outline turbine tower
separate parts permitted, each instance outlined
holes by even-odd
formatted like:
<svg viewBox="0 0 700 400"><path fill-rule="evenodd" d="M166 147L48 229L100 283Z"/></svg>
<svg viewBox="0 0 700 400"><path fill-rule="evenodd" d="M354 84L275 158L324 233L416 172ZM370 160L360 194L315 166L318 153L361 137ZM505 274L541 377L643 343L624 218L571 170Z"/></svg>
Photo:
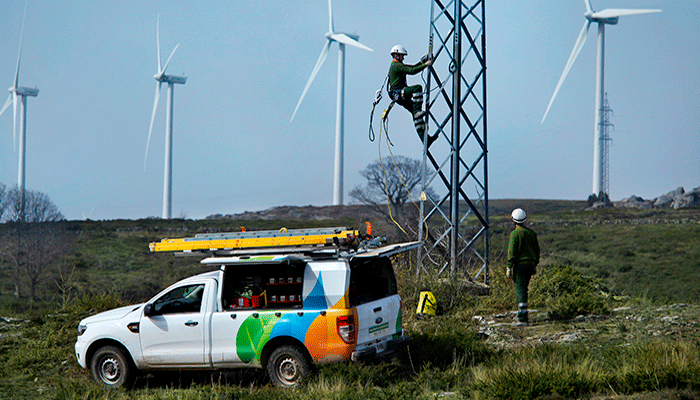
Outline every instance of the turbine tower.
<svg viewBox="0 0 700 400"><path fill-rule="evenodd" d="M604 93L604 58L605 36L605 25L614 25L618 23L619 17L624 16L644 14L662 12L658 9L607 9L597 12L593 11L590 0L584 0L587 10L584 15L586 19L573 49L548 105L541 122L543 123L550 109L555 98L581 49L585 43L590 25L595 21L598 25L598 32L596 66L596 85L594 131L594 150L593 171L592 194L601 197L604 185L603 178L604 163L601 140L602 142L601 124L604 111L603 99Z"/></svg>
<svg viewBox="0 0 700 400"><path fill-rule="evenodd" d="M27 6L25 3L25 8L21 31L19 49L15 77L13 82L13 86L8 89L10 94L0 113L0 117L11 103L13 106L13 135L16 146L17 132L17 106L20 105L20 133L18 177L18 187L21 197L21 206L20 215L23 219L23 214L25 186L25 170L26 164L25 160L26 148L26 110L27 106L26 97L37 97L39 90L35 88L19 87L19 76L22 48L23 33Z"/></svg>
<svg viewBox="0 0 700 400"><path fill-rule="evenodd" d="M311 84L327 57L332 42L337 42L339 46L338 71L337 96L336 121L334 185L333 205L343 205L343 167L344 163L343 159L344 151L344 103L345 45L349 45L370 51L374 51L372 49L359 43L357 40L359 36L334 31L331 0L329 0L329 31L324 35L327 39L316 64L298 102L290 121L292 122Z"/></svg>
<svg viewBox="0 0 700 400"><path fill-rule="evenodd" d="M164 172L163 206L162 219L171 219L172 197L172 135L173 113L173 102L174 84L185 84L187 78L185 77L170 75L166 75L165 72L175 52L179 46L179 42L174 48L164 66L161 65L159 31L159 15L157 21L157 47L158 71L153 77L157 81L153 108L147 143L144 169L146 164L154 121L158 105L161 87L163 83L167 83L168 87L166 117L165 161Z"/></svg>

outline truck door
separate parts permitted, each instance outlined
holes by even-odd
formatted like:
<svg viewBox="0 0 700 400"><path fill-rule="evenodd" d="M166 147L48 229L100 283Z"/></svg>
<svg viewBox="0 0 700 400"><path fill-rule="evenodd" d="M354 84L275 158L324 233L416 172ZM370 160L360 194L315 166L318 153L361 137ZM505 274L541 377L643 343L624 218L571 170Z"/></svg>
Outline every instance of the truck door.
<svg viewBox="0 0 700 400"><path fill-rule="evenodd" d="M405 243L379 249L374 252L355 257L351 262L351 272L349 297L351 306L355 306L357 313L357 348L361 350L372 347L377 353L381 353L387 349L387 341L398 334L402 334L401 312L400 307L401 302L395 277L389 256L404 251L414 248L419 244Z"/></svg>
<svg viewBox="0 0 700 400"><path fill-rule="evenodd" d="M175 366L200 365L204 363L205 307L202 300L214 284L210 282L184 284L174 288L165 293L149 304L151 311L149 316L144 315L141 320L140 327L140 338L143 357L145 362L150 366Z"/></svg>

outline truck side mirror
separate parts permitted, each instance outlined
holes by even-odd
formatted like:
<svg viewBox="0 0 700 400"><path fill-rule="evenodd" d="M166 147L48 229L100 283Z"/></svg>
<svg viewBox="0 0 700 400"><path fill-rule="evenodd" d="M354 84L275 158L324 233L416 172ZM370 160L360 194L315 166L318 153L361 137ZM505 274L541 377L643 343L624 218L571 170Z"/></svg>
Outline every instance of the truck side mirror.
<svg viewBox="0 0 700 400"><path fill-rule="evenodd" d="M152 303L149 303L145 305L144 310L144 315L148 317L155 315L154 309Z"/></svg>

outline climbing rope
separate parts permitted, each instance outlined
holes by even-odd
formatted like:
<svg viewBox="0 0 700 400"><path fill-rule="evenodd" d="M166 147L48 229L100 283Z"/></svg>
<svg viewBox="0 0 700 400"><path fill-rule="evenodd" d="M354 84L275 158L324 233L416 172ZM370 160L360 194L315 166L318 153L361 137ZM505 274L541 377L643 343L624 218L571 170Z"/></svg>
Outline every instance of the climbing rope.
<svg viewBox="0 0 700 400"><path fill-rule="evenodd" d="M389 137L388 120L388 115L395 102L392 102L384 112L382 118L382 123L380 126L380 132L378 144L378 154L382 170L385 183L385 191L387 202L387 207L390 218L395 225L410 239L409 235L406 231L393 216L388 188L388 176L381 152L381 138L383 132L387 140L387 148L389 151L394 167L402 185L411 199L411 203L415 206L421 216L421 221L424 221L422 212L413 194L407 185L391 148L394 146ZM424 223L426 231L427 233L427 223Z"/></svg>

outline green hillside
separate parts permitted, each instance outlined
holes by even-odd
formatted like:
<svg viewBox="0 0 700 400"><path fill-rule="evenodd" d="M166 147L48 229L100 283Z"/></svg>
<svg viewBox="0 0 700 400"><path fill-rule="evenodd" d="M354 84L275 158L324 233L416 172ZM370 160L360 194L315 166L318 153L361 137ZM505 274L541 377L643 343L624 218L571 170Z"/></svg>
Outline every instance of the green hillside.
<svg viewBox="0 0 700 400"><path fill-rule="evenodd" d="M77 322L88 315L129 303L143 301L171 283L202 270L197 258L150 253L147 243L167 238L191 236L201 232L251 230L350 225L373 218L356 207L353 214L343 214L343 220L294 219L242 220L202 220L75 221L36 227L37 246L53 242L55 249L41 247L49 253L64 244L70 244L39 281L36 300L14 298L13 241L17 240L17 226L0 225L2 261L0 275L0 399L271 399L537 399L700 399L700 273L699 209L642 211L626 209L583 211L583 202L531 200L507 200L491 202L491 286L489 296L473 296L464 280L424 275L419 277L402 262L397 263L397 276L404 307L404 326L411 339L410 347L391 361L362 364L334 364L320 367L298 391L272 390L261 371L248 369L226 372L149 374L139 377L132 391L103 392L75 362L74 348ZM544 259L531 284L532 325L523 329L511 326L514 304L512 283L503 274L507 240L512 227L508 217L512 207L522 207L529 211L531 225L539 235ZM445 309L443 317L417 318L415 311L419 288L429 286ZM27 285L26 275L19 283Z"/></svg>
<svg viewBox="0 0 700 400"><path fill-rule="evenodd" d="M512 225L508 216L513 207L523 207L530 215L530 225L538 233L542 250L542 264L573 266L589 276L603 279L607 288L619 294L642 296L657 300L700 301L700 218L700 209L664 210L609 209L584 212L585 202L534 200L491 200L491 269L495 272L502 266ZM171 254L149 253L148 243L167 238L191 236L202 232L239 231L243 225L249 230L330 226L358 226L363 221L377 219L372 213L354 205L352 214L345 213L342 220L214 220L157 220L74 221L63 223L73 244L66 255L48 269L39 285L40 301L55 301L59 294L57 282L74 297L92 293L115 292L128 301L143 301L167 285L201 270L196 257L176 257ZM0 308L16 302L13 298L14 288L11 261L5 256L0 271ZM5 247L10 246L14 227L0 224L0 234L6 238ZM382 234L389 225L378 221L374 224L374 234Z"/></svg>

